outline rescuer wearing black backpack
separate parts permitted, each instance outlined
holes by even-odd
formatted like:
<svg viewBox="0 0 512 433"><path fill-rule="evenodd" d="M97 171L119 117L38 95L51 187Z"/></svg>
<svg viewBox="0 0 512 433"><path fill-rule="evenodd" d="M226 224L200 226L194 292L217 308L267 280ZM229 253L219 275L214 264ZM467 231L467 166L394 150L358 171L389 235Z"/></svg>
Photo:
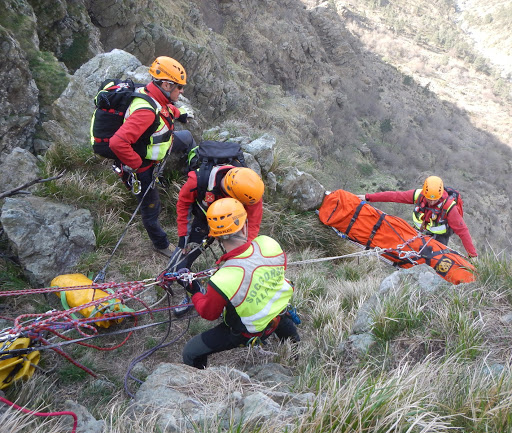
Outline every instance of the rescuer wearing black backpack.
<svg viewBox="0 0 512 433"><path fill-rule="evenodd" d="M140 192L136 194L139 201L143 200L140 209L143 223L155 250L170 258L171 254L167 235L160 225L158 219L161 209L160 197L157 188L149 188L152 183L155 164L163 159L172 146L174 152L178 146L184 151L194 144L190 131L181 131L174 133L174 145L173 140L174 121L178 120L183 123L187 122L188 113L182 113L172 104L176 103L186 84L186 72L182 65L173 58L162 56L156 59L150 67L149 72L154 79L144 87L139 87L134 91L149 96L156 104L156 110L151 102L141 97L134 97L124 116L124 123L108 141L108 146L122 164L122 170L136 173L136 178L140 185Z"/></svg>
<svg viewBox="0 0 512 433"><path fill-rule="evenodd" d="M208 225L206 214L209 206L217 200L222 198L231 197L241 202L247 214L248 224L248 240L251 241L258 236L263 212L263 203L264 183L258 174L252 169L245 167L237 167L233 165L218 165L209 168L205 181L206 185L202 188L201 181L205 168L189 171L187 180L180 190L178 200L176 205L179 242L177 250L182 252L175 256L177 263L174 264L176 269L189 268L201 253L197 247L208 238ZM174 312L177 317L186 313L191 305L174 308ZM180 305L190 304L190 300L188 294Z"/></svg>

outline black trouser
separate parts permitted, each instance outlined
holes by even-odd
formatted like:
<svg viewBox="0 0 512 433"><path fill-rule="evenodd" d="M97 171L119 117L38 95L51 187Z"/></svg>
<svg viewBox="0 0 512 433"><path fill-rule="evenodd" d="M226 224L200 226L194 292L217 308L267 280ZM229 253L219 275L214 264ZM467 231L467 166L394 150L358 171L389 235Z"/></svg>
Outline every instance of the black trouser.
<svg viewBox="0 0 512 433"><path fill-rule="evenodd" d="M139 203L142 201L140 209L143 224L155 248L162 249L169 247L169 242L166 233L161 227L158 219L161 209L161 203L157 186L155 185L151 189L151 184L153 180L153 176L154 166L145 171L136 175L141 184L141 192L136 196Z"/></svg>
<svg viewBox="0 0 512 433"><path fill-rule="evenodd" d="M223 322L213 328L193 337L192 339L188 341L183 350L183 362L188 365L201 369L206 368L208 355L246 345L250 338L246 337L241 334L235 333ZM283 315L278 326L274 332L282 342L288 338L295 342L301 341L295 325L288 315ZM263 341L270 335L260 337Z"/></svg>
<svg viewBox="0 0 512 433"><path fill-rule="evenodd" d="M438 234L432 235L433 238L446 246L448 246L449 239L451 235L451 233L447 233L449 232L442 234Z"/></svg>
<svg viewBox="0 0 512 433"><path fill-rule="evenodd" d="M143 200L140 209L143 224L155 248L164 249L169 246L169 241L165 232L161 227L158 218L161 211L161 202L157 185L148 190L153 180L154 166L145 171L136 175L141 184L141 192L136 196L139 203ZM191 146L195 145L195 142L190 131L184 130L174 132L172 152L181 154Z"/></svg>

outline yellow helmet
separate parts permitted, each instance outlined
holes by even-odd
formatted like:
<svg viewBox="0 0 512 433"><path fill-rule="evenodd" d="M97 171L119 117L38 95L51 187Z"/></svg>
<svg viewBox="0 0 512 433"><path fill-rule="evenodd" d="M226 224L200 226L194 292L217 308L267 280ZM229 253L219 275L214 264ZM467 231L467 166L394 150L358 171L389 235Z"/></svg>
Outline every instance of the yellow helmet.
<svg viewBox="0 0 512 433"><path fill-rule="evenodd" d="M229 170L224 177L223 182L224 190L232 197L247 205L251 205L256 203L261 200L264 192L264 186L263 182L258 174L250 168L242 167L236 167Z"/></svg>
<svg viewBox="0 0 512 433"><path fill-rule="evenodd" d="M181 85L186 85L186 72L183 66L179 62L172 58L164 56L160 56L155 59L149 70L151 76L158 80L168 80Z"/></svg>
<svg viewBox="0 0 512 433"><path fill-rule="evenodd" d="M444 191L444 187L442 179L436 176L429 176L425 181L423 187L422 192L426 199L431 200L439 200L442 196Z"/></svg>
<svg viewBox="0 0 512 433"><path fill-rule="evenodd" d="M247 213L242 203L233 198L229 197L230 198L224 198L214 201L208 208L206 215L209 227L209 236L215 237L233 234L236 233L242 229L247 219Z"/></svg>

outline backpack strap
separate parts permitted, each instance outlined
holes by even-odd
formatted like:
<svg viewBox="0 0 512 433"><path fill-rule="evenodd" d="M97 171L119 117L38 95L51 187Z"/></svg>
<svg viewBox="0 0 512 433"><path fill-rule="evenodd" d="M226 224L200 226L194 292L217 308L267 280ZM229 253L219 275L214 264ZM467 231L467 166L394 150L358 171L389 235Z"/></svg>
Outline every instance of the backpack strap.
<svg viewBox="0 0 512 433"><path fill-rule="evenodd" d="M214 165L213 161L209 160L208 158L204 158L201 162L198 170L196 170L197 178L197 202L201 203L204 200L208 186L208 183L211 171Z"/></svg>
<svg viewBox="0 0 512 433"><path fill-rule="evenodd" d="M157 107L156 103L153 98L148 95L138 92L133 92L132 96L135 97L141 98L148 102L152 107L155 112L155 115L157 112Z"/></svg>
<svg viewBox="0 0 512 433"><path fill-rule="evenodd" d="M454 195L449 195L443 204L441 212L439 219L442 220L446 219L447 216L450 211L457 205L457 201Z"/></svg>

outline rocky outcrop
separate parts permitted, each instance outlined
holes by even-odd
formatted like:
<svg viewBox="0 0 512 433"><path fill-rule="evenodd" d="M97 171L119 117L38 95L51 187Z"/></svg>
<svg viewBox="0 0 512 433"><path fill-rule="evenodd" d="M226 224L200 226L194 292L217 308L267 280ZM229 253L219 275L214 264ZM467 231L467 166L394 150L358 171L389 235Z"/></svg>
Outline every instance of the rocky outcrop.
<svg viewBox="0 0 512 433"><path fill-rule="evenodd" d="M362 304L358 311L352 327L351 333L348 337L347 341L342 342L339 349L342 354L348 351L353 351L359 355L366 354L375 343L375 338L372 332L373 321L372 316L377 311L381 303L392 289L396 289L406 284L410 285L410 290L414 290L426 295L435 292L450 284L442 278L428 265L423 264L407 269L401 269L391 274L382 281L378 291Z"/></svg>
<svg viewBox="0 0 512 433"><path fill-rule="evenodd" d="M146 412L158 414L158 425L162 432L190 432L197 431L197 426L202 426L206 429L223 430L235 426L244 428L271 420L285 424L292 423L296 416L309 410L316 397L313 393L292 393L287 385L283 390L278 390L284 383L290 385L294 380L291 372L277 364L266 364L252 371L244 372L229 367L213 367L203 370L198 370L189 366L165 363L159 365L136 392L134 411L140 415ZM263 382L257 378L261 376L265 378Z"/></svg>
<svg viewBox="0 0 512 433"><path fill-rule="evenodd" d="M37 158L27 150L19 148L15 148L12 152L7 155L0 163L0 193L12 190L36 179L38 170L37 165Z"/></svg>
<svg viewBox="0 0 512 433"><path fill-rule="evenodd" d="M87 10L82 2L61 0L29 0L37 19L37 29L40 45L40 50L51 52L60 60L65 63L68 69L72 72L82 65L85 61L104 51L100 41L100 32L92 23Z"/></svg>
<svg viewBox="0 0 512 433"><path fill-rule="evenodd" d="M23 198L6 198L0 216L0 221L11 246L18 258L26 275L34 286L47 285L55 276L72 271L82 254L92 251L95 245L95 239L92 216L88 210L75 208L67 205L54 202L44 198L30 196Z"/></svg>
<svg viewBox="0 0 512 433"><path fill-rule="evenodd" d="M10 152L16 147L32 150L32 140L35 130L35 126L39 115L38 90L30 70L26 54L12 33L0 25L0 56L2 60L0 64L0 103L2 107L0 115L0 157Z"/></svg>

